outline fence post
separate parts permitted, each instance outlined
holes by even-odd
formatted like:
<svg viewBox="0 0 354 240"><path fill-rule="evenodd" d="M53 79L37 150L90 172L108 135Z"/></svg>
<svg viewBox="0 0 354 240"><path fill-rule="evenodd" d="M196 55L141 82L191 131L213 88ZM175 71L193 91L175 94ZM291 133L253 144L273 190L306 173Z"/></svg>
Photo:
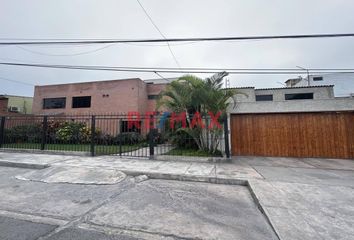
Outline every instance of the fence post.
<svg viewBox="0 0 354 240"><path fill-rule="evenodd" d="M154 140L155 134L155 130L151 125L147 127L149 127L149 159L154 159L154 144L155 146ZM155 120L153 119L153 115L150 116L150 120L149 124L151 124L151 121Z"/></svg>
<svg viewBox="0 0 354 240"><path fill-rule="evenodd" d="M94 114L91 118L91 141L90 148L91 156L95 156L95 132L96 134L95 119L96 121Z"/></svg>
<svg viewBox="0 0 354 240"><path fill-rule="evenodd" d="M48 118L49 117L45 116L44 115L43 120L42 136L41 141L41 146L40 150L45 150L45 146L47 137L47 122Z"/></svg>
<svg viewBox="0 0 354 240"><path fill-rule="evenodd" d="M224 121L224 134L225 148L225 152L227 159L230 159L230 154L229 137L228 120L227 114L226 116L225 114Z"/></svg>
<svg viewBox="0 0 354 240"><path fill-rule="evenodd" d="M5 116L3 116L1 117L0 130L0 148L1 148L4 142L4 138L5 122L5 118L6 120Z"/></svg>

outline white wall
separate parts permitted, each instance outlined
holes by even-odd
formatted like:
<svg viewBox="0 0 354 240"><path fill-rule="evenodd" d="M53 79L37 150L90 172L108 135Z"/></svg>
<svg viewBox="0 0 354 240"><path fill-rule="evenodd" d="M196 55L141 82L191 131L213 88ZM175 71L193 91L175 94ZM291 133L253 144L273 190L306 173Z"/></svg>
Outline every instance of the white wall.
<svg viewBox="0 0 354 240"><path fill-rule="evenodd" d="M351 95L352 93L354 96L354 73L335 73L331 74L315 75L310 75L310 84L311 86L322 85L334 85L334 93L335 97L347 97ZM308 84L307 78L301 81L294 86L307 86ZM316 76L321 76L323 77L323 81L313 81L313 77L318 77Z"/></svg>

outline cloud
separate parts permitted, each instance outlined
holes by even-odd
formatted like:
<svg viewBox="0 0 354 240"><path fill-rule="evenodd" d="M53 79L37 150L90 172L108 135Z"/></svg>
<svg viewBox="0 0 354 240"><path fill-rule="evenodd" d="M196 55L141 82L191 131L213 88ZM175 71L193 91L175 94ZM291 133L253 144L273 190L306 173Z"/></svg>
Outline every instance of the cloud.
<svg viewBox="0 0 354 240"><path fill-rule="evenodd" d="M208 0L182 0L178 1L166 0L140 0L144 6L166 37L244 36L252 35L331 33L343 33L352 31L354 24L354 17L352 13L354 2L342 0L331 1L327 0L298 1L264 0L243 1L227 0L214 1ZM108 0L104 1L86 0L39 1L1 0L0 19L0 38L160 38L160 36L148 20L136 1L128 0L122 1ZM306 67L352 67L354 63L354 42L352 38L342 39L318 39L204 43L195 43L180 45L172 45L172 49L182 67L268 68L290 68L300 65ZM87 55L71 56L44 56L27 52L15 47L0 47L0 60L16 59L25 62L36 62L54 64L103 65L118 66L177 67L166 46L140 46L125 44L118 44ZM148 79L158 77L152 73L130 73L24 68L0 66L1 76L37 84L61 83L137 77ZM294 75L267 76L259 75L234 75L229 77L232 86L245 86L268 87L280 86L278 82L283 82ZM57 47L51 46L33 47L30 50L51 54L71 54L93 50L100 46L85 46ZM0 79L0 93L33 95L33 88L5 81ZM162 74L166 77L175 77L179 74Z"/></svg>

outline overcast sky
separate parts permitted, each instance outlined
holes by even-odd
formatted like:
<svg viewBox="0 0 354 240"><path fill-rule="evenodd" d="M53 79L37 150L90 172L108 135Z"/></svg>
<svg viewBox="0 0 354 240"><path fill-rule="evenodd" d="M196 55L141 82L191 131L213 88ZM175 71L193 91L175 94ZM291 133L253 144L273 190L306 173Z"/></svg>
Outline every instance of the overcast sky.
<svg viewBox="0 0 354 240"><path fill-rule="evenodd" d="M164 35L169 38L268 35L332 33L347 33L354 32L354 1L348 0L219 0L140 0ZM29 0L0 0L0 38L115 38L119 39L144 38L162 38L149 21L136 0ZM338 38L332 39L283 40L192 43L188 44L172 43L172 49L182 67L258 68L293 68L297 65L310 68L354 68L354 38ZM125 66L154 67L177 67L167 47L160 43L153 46L125 44L78 46L25 46L25 50L15 46L0 46L0 61L12 61L61 64ZM33 96L33 86L6 81L1 77L37 85L139 77L143 79L159 78L152 73L126 73L97 71L65 70L0 66L0 93ZM262 76L258 75L233 75L229 77L231 86L281 87L280 83L295 75ZM165 77L180 76L175 74L161 74ZM92 51L90 54L81 54Z"/></svg>

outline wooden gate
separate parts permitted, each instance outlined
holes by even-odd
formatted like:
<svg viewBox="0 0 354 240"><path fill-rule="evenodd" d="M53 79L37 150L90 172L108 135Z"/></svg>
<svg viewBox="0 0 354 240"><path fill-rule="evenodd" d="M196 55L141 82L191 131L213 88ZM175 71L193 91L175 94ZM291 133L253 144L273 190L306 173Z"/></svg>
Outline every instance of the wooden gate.
<svg viewBox="0 0 354 240"><path fill-rule="evenodd" d="M354 112L323 112L319 113L291 113L259 114L235 114L231 115L231 146L233 155L256 156L273 156L296 157L313 157L336 158L354 158Z"/></svg>

